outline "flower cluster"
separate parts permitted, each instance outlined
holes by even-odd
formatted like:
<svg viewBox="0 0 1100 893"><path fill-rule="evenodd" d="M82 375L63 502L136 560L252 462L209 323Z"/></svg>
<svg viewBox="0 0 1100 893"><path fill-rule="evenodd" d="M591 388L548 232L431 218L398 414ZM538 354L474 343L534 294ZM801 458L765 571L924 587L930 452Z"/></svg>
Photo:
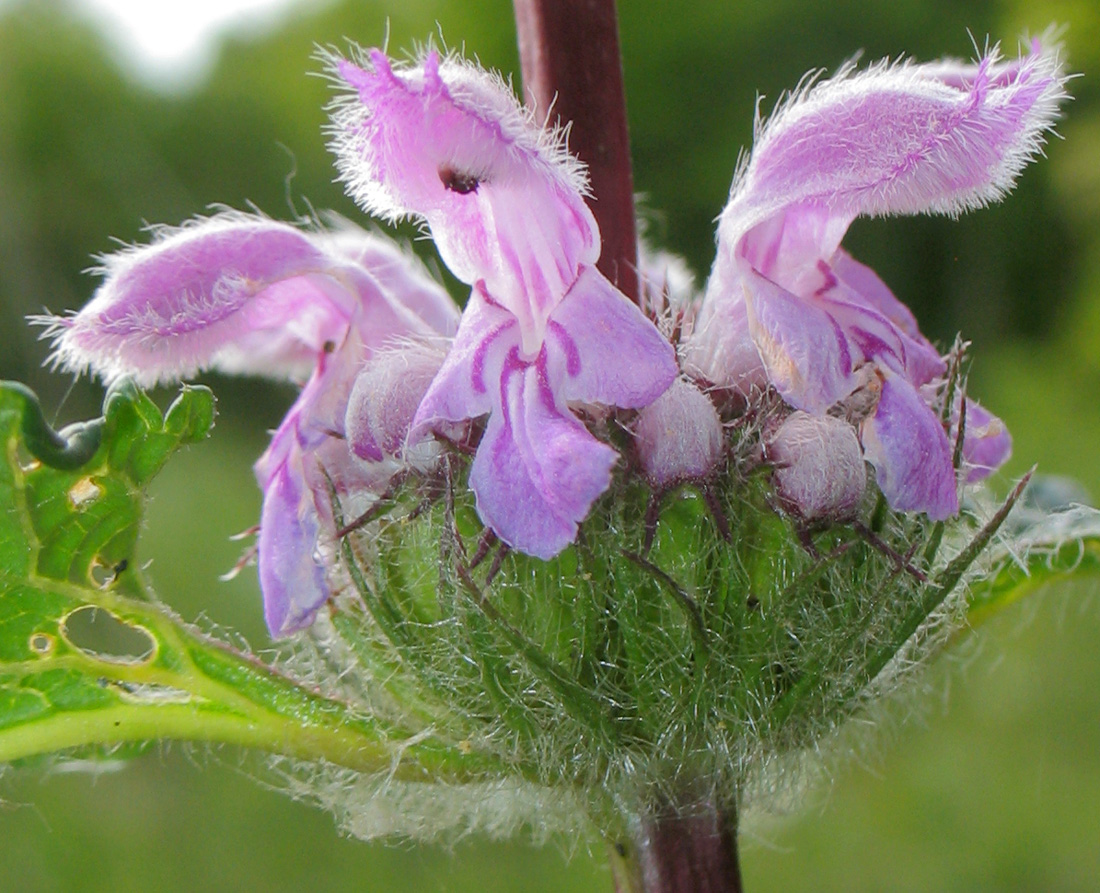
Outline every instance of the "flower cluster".
<svg viewBox="0 0 1100 893"><path fill-rule="evenodd" d="M442 451L476 448L466 476L481 520L508 547L548 559L570 546L597 499L612 486L615 469L638 470L655 490L706 480L724 469L731 423L758 399L781 397L784 418L763 435L781 506L810 521L850 517L863 496L869 462L878 488L893 509L943 519L959 511L955 438L972 481L1002 464L1011 444L1002 424L979 405L947 393L948 364L883 282L839 246L857 215L959 213L999 198L1040 147L1065 91L1057 54L1036 43L1023 59L1004 63L994 50L976 64L847 66L830 80L800 87L757 132L756 147L739 172L718 229L718 256L704 293L678 309L691 325L679 343L597 271L601 237L587 204L585 170L566 150L563 136L538 127L503 81L454 56L429 51L417 62L396 66L380 50L327 62L341 91L330 130L338 168L351 193L367 211L388 220L411 216L424 222L443 261L471 291L462 312L411 256L387 239L342 223L317 231L229 211L154 235L153 243L107 258L97 296L75 316L47 319L58 366L151 385L210 369L304 380L301 393L254 468L264 499L257 546L268 625L277 637L303 629L330 596L338 533L332 500L357 514L382 495L398 475L429 474Z"/></svg>

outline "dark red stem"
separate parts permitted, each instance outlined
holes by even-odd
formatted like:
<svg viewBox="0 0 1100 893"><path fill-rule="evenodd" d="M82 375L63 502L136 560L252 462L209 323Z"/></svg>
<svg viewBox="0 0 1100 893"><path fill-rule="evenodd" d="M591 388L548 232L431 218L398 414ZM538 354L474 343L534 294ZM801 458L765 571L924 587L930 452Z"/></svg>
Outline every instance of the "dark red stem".
<svg viewBox="0 0 1100 893"><path fill-rule="evenodd" d="M682 815L670 811L644 819L638 841L638 860L644 890L649 893L741 893L742 888L738 858L735 825L723 811L709 809Z"/></svg>
<svg viewBox="0 0 1100 893"><path fill-rule="evenodd" d="M588 201L601 231L602 251L597 268L633 301L638 302L637 252L632 179L623 79L614 0L514 0L524 89L527 100L541 120L550 112L549 124L572 122L568 148L587 163L594 200Z"/></svg>

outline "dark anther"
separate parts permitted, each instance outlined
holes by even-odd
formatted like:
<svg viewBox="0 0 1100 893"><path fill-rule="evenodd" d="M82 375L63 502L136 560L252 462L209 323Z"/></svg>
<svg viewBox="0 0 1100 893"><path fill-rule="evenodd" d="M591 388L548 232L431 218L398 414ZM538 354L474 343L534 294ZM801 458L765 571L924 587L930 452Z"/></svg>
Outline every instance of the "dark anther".
<svg viewBox="0 0 1100 893"><path fill-rule="evenodd" d="M463 195L476 192L480 184L480 180L475 176L465 172L459 171L448 165L443 165L438 170L438 174L442 183L447 190Z"/></svg>
<svg viewBox="0 0 1100 893"><path fill-rule="evenodd" d="M322 349L325 354L332 354L335 350L336 346L334 341L330 340L326 340L323 345Z"/></svg>
<svg viewBox="0 0 1100 893"><path fill-rule="evenodd" d="M128 568L128 559L122 559L114 566L113 571L114 578L116 578Z"/></svg>

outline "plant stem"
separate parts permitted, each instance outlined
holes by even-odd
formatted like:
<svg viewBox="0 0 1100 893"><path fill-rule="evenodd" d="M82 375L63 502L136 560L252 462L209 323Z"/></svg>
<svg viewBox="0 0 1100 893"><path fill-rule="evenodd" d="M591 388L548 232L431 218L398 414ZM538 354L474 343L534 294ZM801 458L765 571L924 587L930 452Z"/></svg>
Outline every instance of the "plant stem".
<svg viewBox="0 0 1100 893"><path fill-rule="evenodd" d="M571 123L568 147L588 165L592 195L589 203L600 229L603 246L597 268L633 301L638 302L637 250L632 177L623 80L614 0L514 0L524 91L538 117L546 116L548 125Z"/></svg>
<svg viewBox="0 0 1100 893"><path fill-rule="evenodd" d="M641 819L633 845L621 843L608 845L616 893L740 893L742 888L737 849L736 816L710 804L683 811L669 805Z"/></svg>

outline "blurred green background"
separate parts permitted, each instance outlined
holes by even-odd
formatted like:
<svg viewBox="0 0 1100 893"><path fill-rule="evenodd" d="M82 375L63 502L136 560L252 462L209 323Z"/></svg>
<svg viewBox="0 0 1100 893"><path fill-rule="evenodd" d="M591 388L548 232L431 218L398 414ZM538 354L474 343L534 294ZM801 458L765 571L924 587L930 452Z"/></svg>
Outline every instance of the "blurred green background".
<svg viewBox="0 0 1100 893"><path fill-rule="evenodd" d="M956 221L921 219L857 222L846 244L915 309L927 334L948 343L959 329L974 341L972 391L1010 424L1017 452L999 486L1037 461L1044 472L1071 475L1100 495L1100 96L1093 73L1100 70L1100 7L1092 0L952 0L704 2L619 1L637 187L653 241L683 254L702 279L713 257L713 220L723 205L739 149L750 142L754 97L764 93L766 109L810 67L834 68L860 47L867 58L969 56L988 34L1014 52L1018 35L1064 22L1075 98L1045 160L1027 171L1007 203ZM27 313L80 307L94 289L88 258L139 237L144 222L177 222L220 202L285 217L314 206L361 217L336 184L321 132L328 93L311 56L315 45L377 44L388 34L394 52L436 33L507 73L518 69L509 3L356 0L300 7L279 25L225 39L212 72L195 88L158 93L115 62L100 34L60 2L28 2L0 6L0 375L27 380L68 420L97 412L100 390L39 369L46 351L22 320ZM1056 587L1005 612L928 670L923 690L889 710L891 730L790 816L755 816L742 836L747 890L1083 890L1100 888L1100 611L1092 583ZM252 783L258 763L235 753L165 745L116 772L19 771L0 778L0 891L364 891L611 890L602 853L485 842L464 842L452 850L362 843L338 836L331 817ZM228 584L216 579L238 556L228 536L256 522L259 502L248 468L293 396L287 388L212 378L222 411L214 437L171 463L156 487L142 546L161 596L185 617L237 630L257 648L265 645L258 590L250 570Z"/></svg>

